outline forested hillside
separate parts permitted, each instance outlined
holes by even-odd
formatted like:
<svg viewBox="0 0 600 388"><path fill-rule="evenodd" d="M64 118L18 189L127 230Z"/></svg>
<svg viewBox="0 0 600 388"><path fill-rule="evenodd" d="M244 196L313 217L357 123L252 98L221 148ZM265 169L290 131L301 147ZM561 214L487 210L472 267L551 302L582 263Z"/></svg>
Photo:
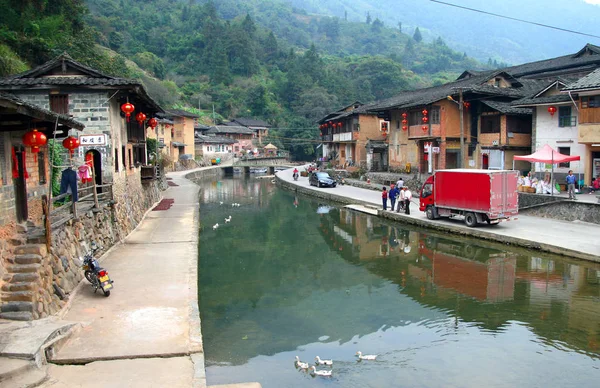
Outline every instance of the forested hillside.
<svg viewBox="0 0 600 388"><path fill-rule="evenodd" d="M315 121L332 110L356 100L367 102L395 95L403 90L449 81L464 69L480 67L475 61L448 48L441 38L426 45L418 33L409 36L402 33L398 27L388 28L377 18L360 22L349 22L341 18L309 15L277 0L228 0L196 2L188 0L52 0L0 0L0 5L7 11L0 14L0 48L2 52L1 75L11 74L41 63L64 51L76 59L113 75L141 78L152 96L166 107L194 107L208 118L213 109L223 118L252 117L268 120L276 129L271 132L285 138L315 139L317 133ZM292 148L299 157L308 156L314 151L312 144ZM125 59L132 59L140 68L126 66ZM102 49L93 43L108 47L111 51Z"/></svg>

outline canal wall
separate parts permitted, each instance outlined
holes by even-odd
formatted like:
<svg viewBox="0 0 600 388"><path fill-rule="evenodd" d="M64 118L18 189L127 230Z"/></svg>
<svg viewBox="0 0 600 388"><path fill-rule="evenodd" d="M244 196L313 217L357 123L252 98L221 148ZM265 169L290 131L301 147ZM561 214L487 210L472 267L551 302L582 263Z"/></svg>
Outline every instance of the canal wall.
<svg viewBox="0 0 600 388"><path fill-rule="evenodd" d="M463 223L457 224L407 215L380 209L381 205L376 205L370 201L358 200L353 198L335 194L335 188L330 191L315 190L310 187L304 187L276 176L276 182L281 187L302 194L342 204L358 204L377 209L378 216L399 222L446 233L450 233L467 237L472 237L530 249L537 250L589 261L600 262L600 253L592 254L561 246L538 242L522 237L517 237L489 231L483 228L466 228ZM553 215L563 211L565 217L573 211L574 206L580 207L577 214L588 211L592 206L597 210L599 205L586 203L574 203L570 201L557 203L561 208L551 210ZM543 209L543 207L537 207L532 209ZM540 222L540 227L543 227L543 222ZM540 212L543 210L531 210Z"/></svg>

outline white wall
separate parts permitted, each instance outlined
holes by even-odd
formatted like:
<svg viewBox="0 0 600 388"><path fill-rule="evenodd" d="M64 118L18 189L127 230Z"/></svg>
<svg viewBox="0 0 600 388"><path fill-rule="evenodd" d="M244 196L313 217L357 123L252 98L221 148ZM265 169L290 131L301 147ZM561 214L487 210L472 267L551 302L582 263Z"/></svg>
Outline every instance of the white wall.
<svg viewBox="0 0 600 388"><path fill-rule="evenodd" d="M555 104L557 111L552 117L547 110L548 106L539 106L535 108L534 114L536 114L536 144L532 147L534 152L540 149L543 145L547 144L556 150L560 147L570 147L570 155L577 155L581 157L580 161L571 162L569 168L555 167L554 172L565 173L572 169L575 174L579 173L583 174L586 161L585 145L578 143L578 133L577 118L575 121L575 126L571 127L559 127L558 110L559 106L571 106L572 110L571 115L577 117L577 108L571 103ZM546 169L544 165L538 163L536 167L536 171L550 171L550 168Z"/></svg>

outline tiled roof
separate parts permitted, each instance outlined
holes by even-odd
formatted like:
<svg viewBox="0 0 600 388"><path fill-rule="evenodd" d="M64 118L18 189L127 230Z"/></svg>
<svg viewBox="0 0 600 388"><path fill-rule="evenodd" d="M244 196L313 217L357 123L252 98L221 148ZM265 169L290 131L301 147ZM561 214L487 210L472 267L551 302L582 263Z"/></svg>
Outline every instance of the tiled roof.
<svg viewBox="0 0 600 388"><path fill-rule="evenodd" d="M206 143L207 144L232 144L236 143L236 140L225 137L213 136L207 136L195 134L195 143L200 144Z"/></svg>
<svg viewBox="0 0 600 388"><path fill-rule="evenodd" d="M487 106L504 114L511 115L532 115L532 109L528 108L519 108L512 106L510 102L491 101L483 100L482 103Z"/></svg>
<svg viewBox="0 0 600 388"><path fill-rule="evenodd" d="M212 126L209 130L204 133L207 134L218 134L222 133L237 134L244 134L251 135L255 132L245 127L239 126L234 126L220 125L218 126Z"/></svg>
<svg viewBox="0 0 600 388"><path fill-rule="evenodd" d="M570 97L566 94L560 94L558 95L547 96L534 98L530 97L525 98L514 101L510 104L514 107L519 107L541 105L546 105L556 103L571 102Z"/></svg>
<svg viewBox="0 0 600 388"><path fill-rule="evenodd" d="M249 118L236 118L231 120L231 122L237 123L239 125L247 127L257 127L270 128L271 126L270 124L262 120L255 119Z"/></svg>
<svg viewBox="0 0 600 388"><path fill-rule="evenodd" d="M572 91L578 91L590 89L600 89L600 69L598 69L572 83L568 85L562 90L563 92Z"/></svg>
<svg viewBox="0 0 600 388"><path fill-rule="evenodd" d="M53 123L58 121L59 124L75 129L82 130L85 126L81 123L67 116L50 111L24 101L12 94L3 92L0 91L0 106L5 108L14 109L19 113L27 116L36 118Z"/></svg>
<svg viewBox="0 0 600 388"><path fill-rule="evenodd" d="M175 116L191 118L199 118L200 116L184 110L180 109L170 109L172 110L167 110L167 113L171 115L171 116Z"/></svg>
<svg viewBox="0 0 600 388"><path fill-rule="evenodd" d="M112 89L129 89L134 93L138 95L159 112L163 111L161 107L149 96L142 83L136 80L115 77L104 74L99 71L73 60L68 54L65 53L33 69L16 75L0 78L0 89L7 90L21 90L43 86L50 86L97 87L102 86ZM79 74L69 74L69 69L73 69Z"/></svg>

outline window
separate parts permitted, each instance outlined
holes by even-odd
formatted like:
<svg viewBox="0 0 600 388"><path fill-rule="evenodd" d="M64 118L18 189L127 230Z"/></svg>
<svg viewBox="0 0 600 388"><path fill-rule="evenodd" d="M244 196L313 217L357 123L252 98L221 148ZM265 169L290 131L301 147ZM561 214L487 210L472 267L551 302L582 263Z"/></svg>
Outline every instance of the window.
<svg viewBox="0 0 600 388"><path fill-rule="evenodd" d="M481 121L481 133L500 133L500 116L496 115L497 116L482 116Z"/></svg>
<svg viewBox="0 0 600 388"><path fill-rule="evenodd" d="M575 117L571 116L572 110L571 111L571 106L560 106L559 109L558 114L559 112L558 119L559 127L571 127L576 125L575 122Z"/></svg>
<svg viewBox="0 0 600 388"><path fill-rule="evenodd" d="M584 96L586 97L581 97L581 107L582 109L589 108L593 108L600 107L600 96Z"/></svg>
<svg viewBox="0 0 600 388"><path fill-rule="evenodd" d="M55 95L50 95L49 102L50 100L50 110L59 114L63 114L67 115L69 112L68 105L69 103L67 94L59 94Z"/></svg>
<svg viewBox="0 0 600 388"><path fill-rule="evenodd" d="M501 78L495 78L494 82L494 86L496 87L500 87L501 85Z"/></svg>
<svg viewBox="0 0 600 388"><path fill-rule="evenodd" d="M45 184L46 182L46 173L45 160L45 156L44 152L39 152L37 156L38 163L39 183L41 184Z"/></svg>
<svg viewBox="0 0 600 388"><path fill-rule="evenodd" d="M566 155L570 155L570 147L558 147L558 152L561 154ZM566 162L564 163L560 163L559 162L558 167L562 167L569 168L570 166L570 162Z"/></svg>
<svg viewBox="0 0 600 388"><path fill-rule="evenodd" d="M434 107L432 107L429 113L429 122L432 124L440 124L440 107L436 106Z"/></svg>
<svg viewBox="0 0 600 388"><path fill-rule="evenodd" d="M420 125L421 125L422 119L422 115L421 111L413 111L409 112L409 126Z"/></svg>

